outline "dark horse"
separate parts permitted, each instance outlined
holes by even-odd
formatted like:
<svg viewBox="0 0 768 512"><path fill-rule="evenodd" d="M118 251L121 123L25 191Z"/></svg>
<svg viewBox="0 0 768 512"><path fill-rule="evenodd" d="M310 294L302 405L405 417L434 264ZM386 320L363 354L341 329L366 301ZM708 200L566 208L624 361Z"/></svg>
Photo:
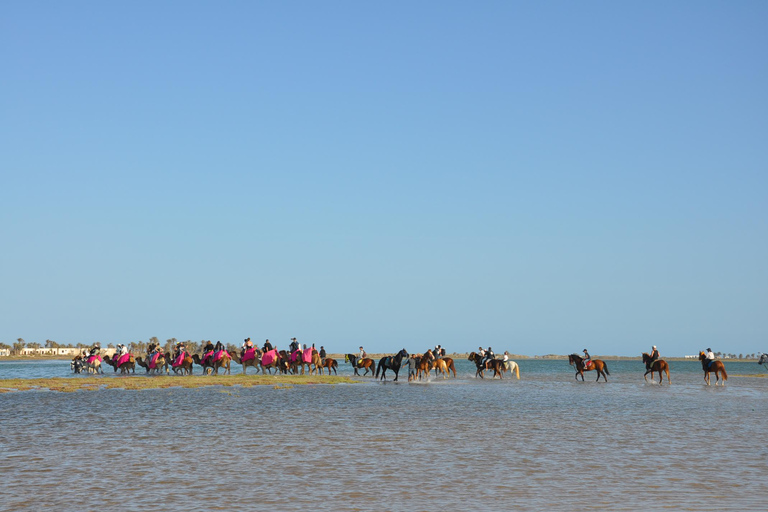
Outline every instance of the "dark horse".
<svg viewBox="0 0 768 512"><path fill-rule="evenodd" d="M601 360L597 359L591 360L591 364L588 368L585 367L583 358L576 354L571 354L569 357L569 365L575 365L576 369L575 379L577 379L580 374L582 377L582 381L584 381L584 371L596 370L598 375L596 382L599 381L600 376L602 375L606 383L607 381L606 375L610 375L606 364Z"/></svg>
<svg viewBox="0 0 768 512"><path fill-rule="evenodd" d="M386 356L380 359L375 374L375 378L379 378L379 372L381 372L381 379L386 380L385 376L387 369L391 369L395 374L394 382L398 380L399 371L403 360L409 357L407 350L403 349L394 356Z"/></svg>
<svg viewBox="0 0 768 512"><path fill-rule="evenodd" d="M654 372L658 372L659 376L659 385L661 385L663 380L662 376L662 372L666 372L668 384L671 384L669 373L669 367L666 361L661 359L655 360L649 367L650 356L647 352L642 354L643 363L645 363L647 370L644 375L644 378L647 382L647 376L650 372L653 383Z"/></svg>
<svg viewBox="0 0 768 512"><path fill-rule="evenodd" d="M375 360L368 358L364 358L360 359L357 355L353 354L345 354L345 362L350 362L352 365L354 370L354 374L359 376L360 375L358 371L361 368L365 370L363 376L367 375L369 371L373 376L375 368Z"/></svg>
<svg viewBox="0 0 768 512"><path fill-rule="evenodd" d="M492 370L494 373L492 378L498 375L501 378L503 378L502 374L505 370L504 361L496 359L490 359L481 364L483 357L475 352L471 352L468 357L468 360L474 362L476 366L476 377L484 378L484 370Z"/></svg>
<svg viewBox="0 0 768 512"><path fill-rule="evenodd" d="M705 373L704 379L707 385L710 385L710 373L714 372L716 376L716 387L721 378L721 372L722 374L722 385L724 386L725 382L728 378L722 361L716 360L707 361L706 357L706 353L702 351L699 355L699 359L702 363L702 367Z"/></svg>

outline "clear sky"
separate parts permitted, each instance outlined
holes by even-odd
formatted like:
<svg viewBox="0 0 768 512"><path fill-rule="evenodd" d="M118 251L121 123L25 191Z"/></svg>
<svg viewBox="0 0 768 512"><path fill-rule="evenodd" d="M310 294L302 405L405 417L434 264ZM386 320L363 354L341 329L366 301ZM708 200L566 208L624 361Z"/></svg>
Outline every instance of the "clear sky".
<svg viewBox="0 0 768 512"><path fill-rule="evenodd" d="M586 1L582 2L322 1L135 1L127 2L6 0L0 8L0 341L114 343L161 338L241 342L246 336L287 346L290 336L340 353L364 345L367 351L424 350L439 343L454 352L484 347L530 355L590 350L592 354L637 355L656 343L663 356L691 354L705 347L736 354L768 349L768 4L762 1Z"/></svg>

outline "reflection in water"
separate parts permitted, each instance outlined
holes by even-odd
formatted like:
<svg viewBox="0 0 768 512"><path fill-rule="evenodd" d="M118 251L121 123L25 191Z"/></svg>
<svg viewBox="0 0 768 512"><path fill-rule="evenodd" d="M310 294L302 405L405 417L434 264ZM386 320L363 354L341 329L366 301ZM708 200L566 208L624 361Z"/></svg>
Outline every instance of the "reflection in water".
<svg viewBox="0 0 768 512"><path fill-rule="evenodd" d="M98 510L214 509L341 510L534 510L553 509L658 510L664 508L702 510L704 504L718 510L763 510L755 490L768 473L762 439L768 414L763 406L768 390L765 379L733 379L725 389L703 388L699 372L681 376L671 387L644 385L634 372L607 384L575 383L567 365L556 372L524 372L522 381L481 381L468 378L417 385L367 382L358 385L232 388L171 389L140 391L108 390L76 393L30 392L0 394L2 508L9 510Z"/></svg>

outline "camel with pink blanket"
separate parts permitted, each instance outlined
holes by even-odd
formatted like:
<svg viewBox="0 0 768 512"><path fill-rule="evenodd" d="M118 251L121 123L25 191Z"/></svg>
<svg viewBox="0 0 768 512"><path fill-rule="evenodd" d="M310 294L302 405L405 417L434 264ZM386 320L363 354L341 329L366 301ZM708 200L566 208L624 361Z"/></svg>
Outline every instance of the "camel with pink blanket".
<svg viewBox="0 0 768 512"><path fill-rule="evenodd" d="M131 373L129 372L132 371L135 373L135 360L132 354L127 353L118 357L112 358L107 354L104 358L104 362L112 366L115 372L120 368L121 374Z"/></svg>
<svg viewBox="0 0 768 512"><path fill-rule="evenodd" d="M235 352L231 354L232 359L234 362L243 366L243 374L246 374L246 368L250 366L255 368L257 374L261 368L261 363L263 355L262 351L255 347L247 349L242 355L242 358Z"/></svg>

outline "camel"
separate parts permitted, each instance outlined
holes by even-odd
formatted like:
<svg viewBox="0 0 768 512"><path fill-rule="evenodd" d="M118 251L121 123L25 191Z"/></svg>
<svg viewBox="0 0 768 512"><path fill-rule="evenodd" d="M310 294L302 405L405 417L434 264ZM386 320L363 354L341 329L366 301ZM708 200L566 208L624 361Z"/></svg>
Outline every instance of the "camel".
<svg viewBox="0 0 768 512"><path fill-rule="evenodd" d="M154 368L150 368L150 363L149 359L145 360L141 357L137 357L135 361L137 364L145 369L147 373L154 373L158 374L163 372L164 369L166 374L169 373L169 366L167 361L163 354L160 354L156 360Z"/></svg>
<svg viewBox="0 0 768 512"><path fill-rule="evenodd" d="M136 365L134 357L130 355L129 360L118 366L117 364L119 357L112 358L108 355L104 355L104 361L111 366L112 366L115 372L119 368L122 374L130 373L131 369L135 374L135 367Z"/></svg>
<svg viewBox="0 0 768 512"><path fill-rule="evenodd" d="M254 367L257 374L261 369L261 360L263 353L260 349L254 348L255 358L247 359L243 362L240 357L236 351L231 354L231 357L234 362L242 365L243 369L243 374L246 374L247 367Z"/></svg>
<svg viewBox="0 0 768 512"><path fill-rule="evenodd" d="M173 366L174 359L169 351L165 353L165 357L166 361L172 361L171 368L178 376L179 372L182 375L192 375L193 365L194 361L192 357L185 350L184 354L184 358L179 365Z"/></svg>

